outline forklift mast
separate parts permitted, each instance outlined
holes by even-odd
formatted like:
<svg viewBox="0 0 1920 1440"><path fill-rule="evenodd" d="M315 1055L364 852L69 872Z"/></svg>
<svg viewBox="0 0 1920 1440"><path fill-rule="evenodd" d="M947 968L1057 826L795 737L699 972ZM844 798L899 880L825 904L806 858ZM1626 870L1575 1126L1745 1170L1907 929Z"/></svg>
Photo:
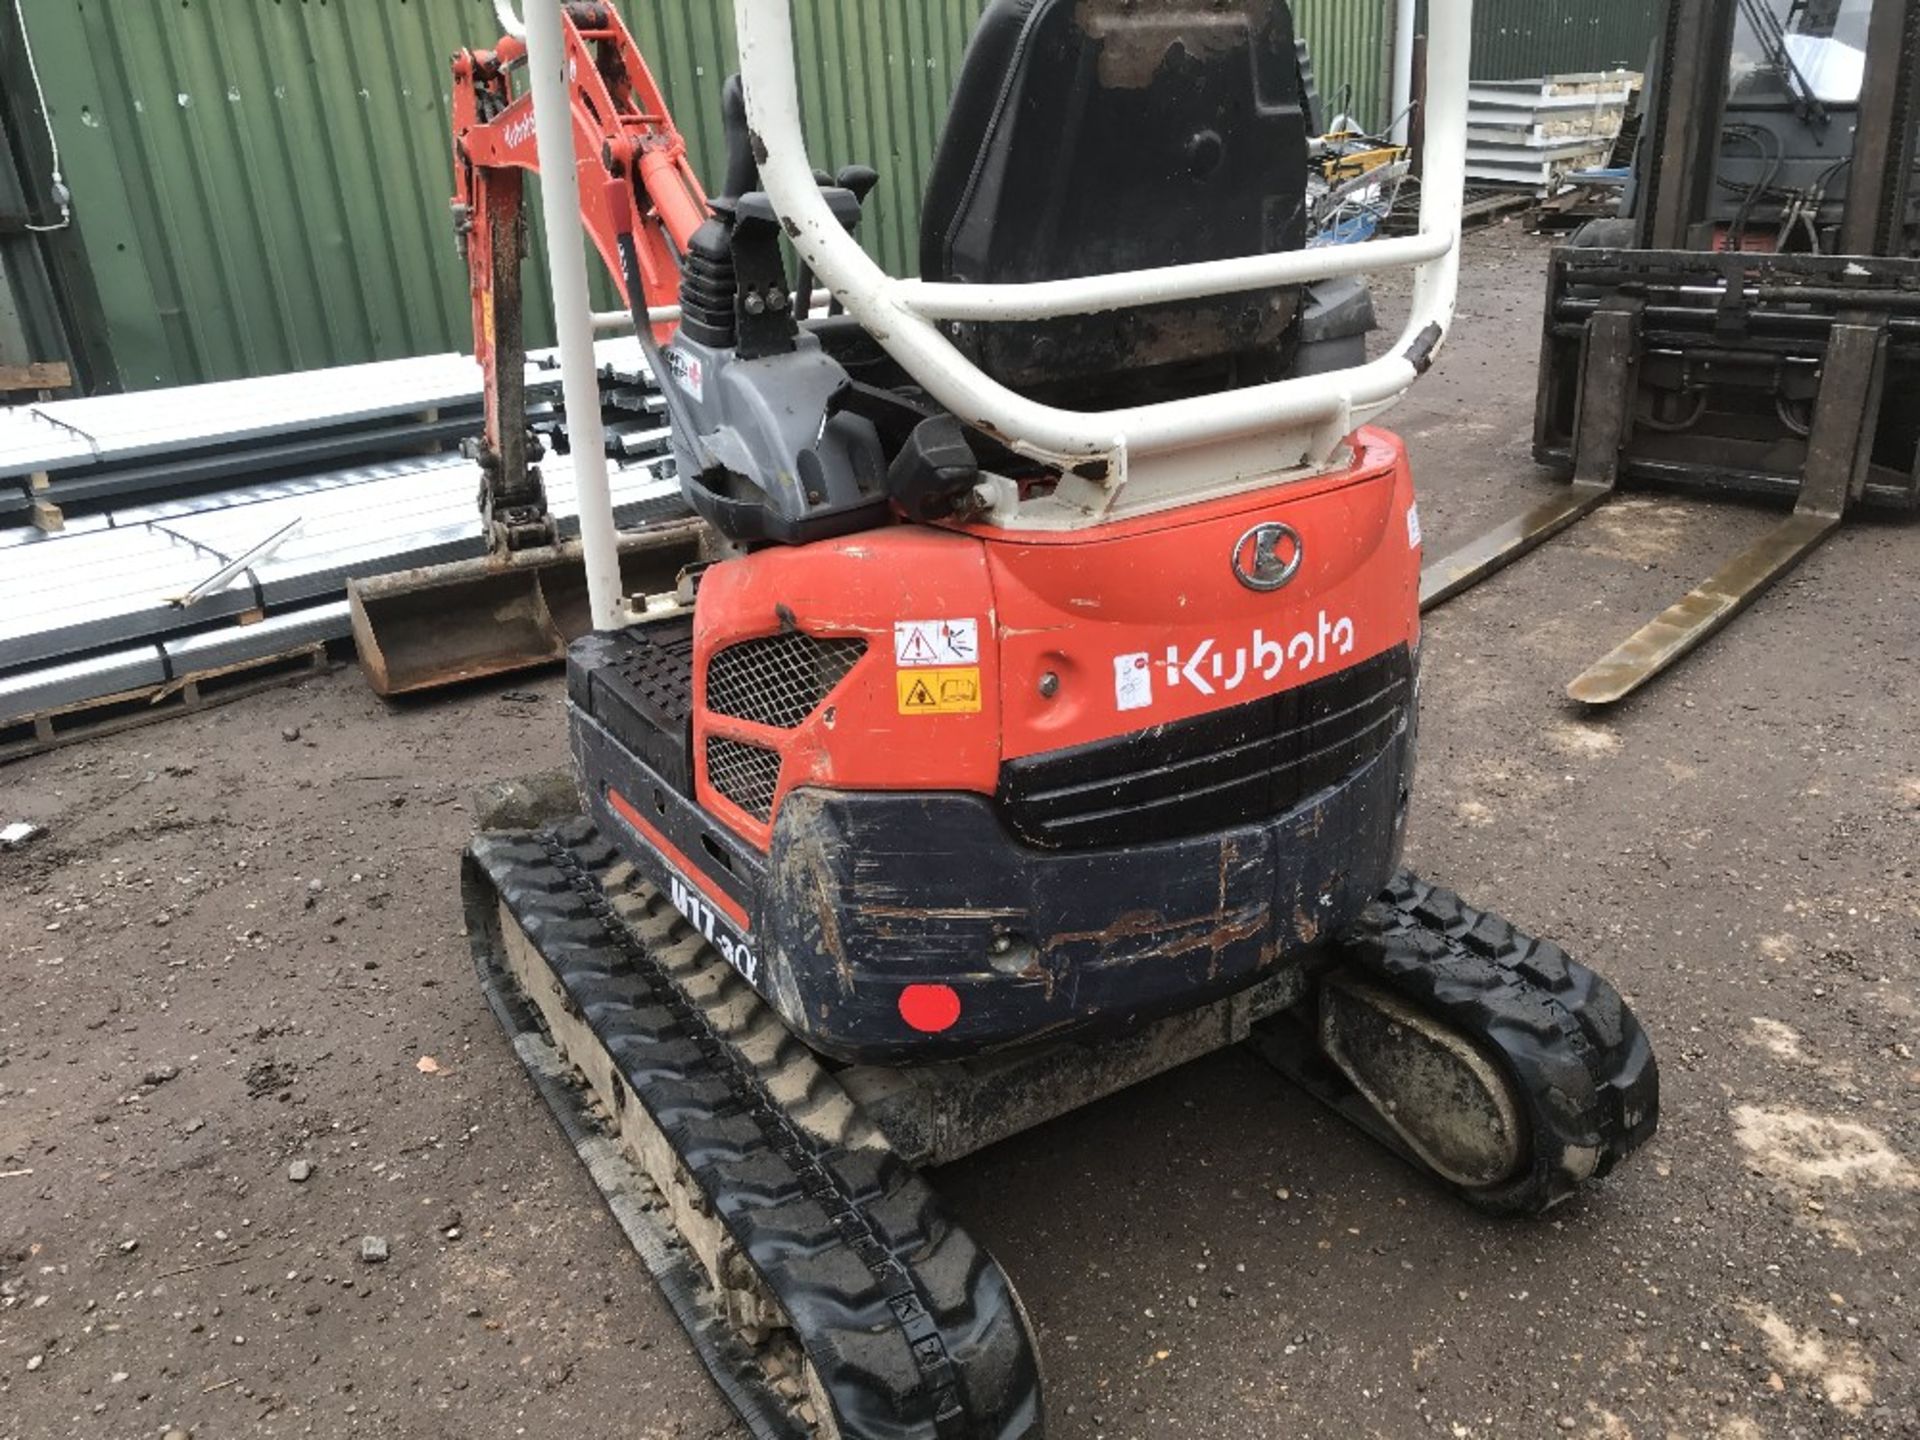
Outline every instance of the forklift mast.
<svg viewBox="0 0 1920 1440"><path fill-rule="evenodd" d="M1920 228L1915 222L1913 76L1920 61L1920 30L1913 5L1897 0L1712 0L1702 4L1669 4L1656 50L1632 196L1635 248L1649 250L1743 249L1898 257L1920 253Z"/></svg>

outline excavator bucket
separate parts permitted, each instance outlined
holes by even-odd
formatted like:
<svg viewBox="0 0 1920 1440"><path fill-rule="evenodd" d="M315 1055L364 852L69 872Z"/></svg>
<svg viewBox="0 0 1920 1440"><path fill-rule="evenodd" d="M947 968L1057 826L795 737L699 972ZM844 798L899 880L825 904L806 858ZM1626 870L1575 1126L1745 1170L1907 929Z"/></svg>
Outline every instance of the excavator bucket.
<svg viewBox="0 0 1920 1440"><path fill-rule="evenodd" d="M578 541L349 581L348 592L353 635L362 668L374 690L382 696L402 695L560 662L570 642L591 630L585 575ZM621 536L621 565L626 595L672 592L682 569L702 559L704 525L691 518Z"/></svg>

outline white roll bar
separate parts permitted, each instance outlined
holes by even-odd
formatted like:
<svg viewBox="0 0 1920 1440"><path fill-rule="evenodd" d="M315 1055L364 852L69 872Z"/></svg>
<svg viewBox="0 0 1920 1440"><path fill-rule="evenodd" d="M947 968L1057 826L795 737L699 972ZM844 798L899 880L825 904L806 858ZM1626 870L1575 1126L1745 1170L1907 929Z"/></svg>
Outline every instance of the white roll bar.
<svg viewBox="0 0 1920 1440"><path fill-rule="evenodd" d="M569 441L577 490L582 549L594 629L616 630L632 617L624 595L607 463L590 305L567 72L568 62L559 0L528 0L524 25L533 108L543 216L550 240L548 260ZM496 0L504 24L512 14L505 0Z"/></svg>
<svg viewBox="0 0 1920 1440"><path fill-rule="evenodd" d="M1052 498L995 512L1001 522L1059 528L1199 498L1292 470L1323 467L1356 425L1391 407L1429 365L1451 325L1457 289L1465 162L1472 0L1431 0L1426 133L1419 234L1410 238L1027 285L937 284L888 276L836 220L820 194L802 136L790 0L734 0L747 110L763 186L812 272L908 373L957 416L1023 453L1069 471ZM1096 413L1069 411L1029 400L986 376L943 336L934 321L1036 319L1258 289L1410 265L1417 266L1410 319L1390 353L1364 366L1211 395Z"/></svg>
<svg viewBox="0 0 1920 1440"><path fill-rule="evenodd" d="M1411 237L1064 280L1009 284L932 283L908 278L893 282L899 301L924 318L984 321L1019 321L1092 314L1139 305L1198 298L1368 273L1379 269L1423 263L1444 255L1453 245L1450 237L1423 233Z"/></svg>

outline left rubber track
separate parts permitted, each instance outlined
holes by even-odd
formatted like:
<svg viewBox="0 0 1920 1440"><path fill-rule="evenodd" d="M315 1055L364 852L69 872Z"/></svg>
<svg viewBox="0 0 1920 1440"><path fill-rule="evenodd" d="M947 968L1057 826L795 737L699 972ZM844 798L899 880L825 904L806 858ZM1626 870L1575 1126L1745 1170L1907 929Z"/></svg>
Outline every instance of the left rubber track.
<svg viewBox="0 0 1920 1440"><path fill-rule="evenodd" d="M1019 1304L1003 1272L953 1219L930 1186L892 1151L817 1059L698 934L582 819L539 834L483 835L471 844L462 885L473 954L491 1003L523 1061L727 1397L756 1436L907 1440L1040 1440L1042 1418L1039 1365Z"/></svg>

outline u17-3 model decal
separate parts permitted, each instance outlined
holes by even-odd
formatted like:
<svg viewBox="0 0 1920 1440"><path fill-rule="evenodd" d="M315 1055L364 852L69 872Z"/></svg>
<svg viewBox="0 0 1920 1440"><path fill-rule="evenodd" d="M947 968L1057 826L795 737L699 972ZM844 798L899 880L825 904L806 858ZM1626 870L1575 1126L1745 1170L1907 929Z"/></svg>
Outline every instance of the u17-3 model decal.
<svg viewBox="0 0 1920 1440"><path fill-rule="evenodd" d="M708 940L728 963L733 966L750 985L758 985L758 961L748 941L735 933L729 923L717 914L714 906L693 886L669 869L668 897L674 908Z"/></svg>

